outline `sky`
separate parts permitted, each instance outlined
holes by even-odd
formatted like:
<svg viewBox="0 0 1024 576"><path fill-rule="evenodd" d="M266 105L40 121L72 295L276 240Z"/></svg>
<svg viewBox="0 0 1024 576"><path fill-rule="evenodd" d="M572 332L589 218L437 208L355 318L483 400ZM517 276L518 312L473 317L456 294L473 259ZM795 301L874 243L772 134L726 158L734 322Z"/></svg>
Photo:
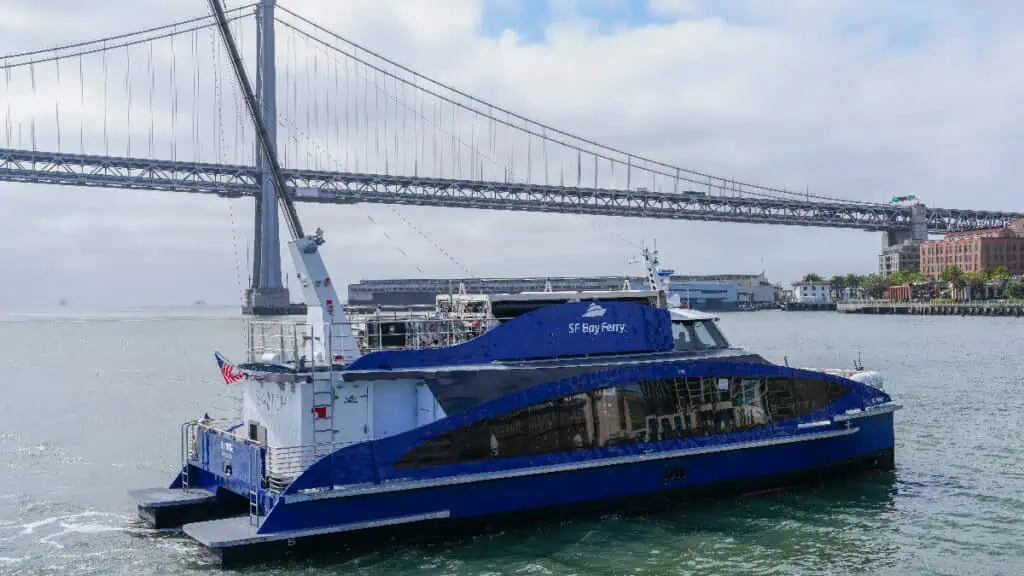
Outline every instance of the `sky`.
<svg viewBox="0 0 1024 576"><path fill-rule="evenodd" d="M282 5L423 73L526 116L621 149L703 172L836 197L882 202L912 192L929 206L1022 211L1017 171L1024 149L1024 79L1017 64L1024 51L1024 5L1011 1L894 0L498 0L282 0ZM765 272L772 281L788 283L810 272L826 275L875 272L882 235L858 231L727 223L648 220L413 207L299 205L305 228L325 230L324 256L336 284L367 278L640 274L636 245L657 241L663 264L686 274ZM252 201L154 192L75 188L0 182L0 310L45 310L64 297L74 306L100 308L238 302L248 277L246 258L252 234ZM206 3L198 0L153 0L144 11L126 0L70 4L53 0L6 0L0 26L0 55L118 34L206 14ZM63 83L47 84L54 70L39 65L36 94L25 69L16 70L13 83L0 82L0 117L8 106L21 131L0 129L0 136L29 147L29 118L38 117L39 149L53 149L53 136L43 125L56 111L45 97L56 89L65 148L80 141L88 153L103 153L103 116L125 111L111 95L104 111L98 54L86 61L82 91L68 87L78 62L62 64ZM161 143L167 139L163 103L147 112L134 94L135 153L146 155L148 114ZM220 144L224 161L246 155L243 146ZM135 51L133 80L142 73L145 51ZM111 63L109 86L118 87L119 69ZM108 125L112 135L127 128L127 119ZM294 269L284 254L284 272L294 278ZM288 49L279 35L279 61Z"/></svg>

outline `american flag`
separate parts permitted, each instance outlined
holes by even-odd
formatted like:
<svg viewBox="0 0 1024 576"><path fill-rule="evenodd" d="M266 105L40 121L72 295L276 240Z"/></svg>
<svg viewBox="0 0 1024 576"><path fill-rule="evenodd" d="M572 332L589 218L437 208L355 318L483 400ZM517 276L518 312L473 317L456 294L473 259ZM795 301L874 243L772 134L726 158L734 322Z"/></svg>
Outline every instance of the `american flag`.
<svg viewBox="0 0 1024 576"><path fill-rule="evenodd" d="M243 373L237 370L233 364L217 351L215 351L215 355L221 374L225 381L225 383L229 385L242 379L245 377Z"/></svg>

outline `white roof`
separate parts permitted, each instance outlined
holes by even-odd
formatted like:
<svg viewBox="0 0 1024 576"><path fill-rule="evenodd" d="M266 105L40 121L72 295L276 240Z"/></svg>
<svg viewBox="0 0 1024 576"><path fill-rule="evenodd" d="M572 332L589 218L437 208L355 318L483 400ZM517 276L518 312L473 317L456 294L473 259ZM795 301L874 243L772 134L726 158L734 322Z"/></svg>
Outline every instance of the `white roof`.
<svg viewBox="0 0 1024 576"><path fill-rule="evenodd" d="M648 290L608 290L606 291L563 291L541 292L522 292L507 294L493 294L489 295L491 302L526 301L564 301L617 300L625 297L634 298L649 298L656 297L659 292Z"/></svg>
<svg viewBox="0 0 1024 576"><path fill-rule="evenodd" d="M668 310L672 321L679 321L686 320L690 321L703 320L716 320L719 318L712 314L697 310L680 308L672 308Z"/></svg>

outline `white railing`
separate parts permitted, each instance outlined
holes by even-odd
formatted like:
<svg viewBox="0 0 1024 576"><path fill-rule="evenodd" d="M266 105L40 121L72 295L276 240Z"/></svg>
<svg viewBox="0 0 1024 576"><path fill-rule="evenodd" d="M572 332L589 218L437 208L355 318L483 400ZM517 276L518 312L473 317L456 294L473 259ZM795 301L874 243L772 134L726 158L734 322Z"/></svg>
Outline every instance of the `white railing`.
<svg viewBox="0 0 1024 576"><path fill-rule="evenodd" d="M356 443L357 442L337 443L328 442L301 446L279 447L271 447L267 449L266 471L267 485L270 490L276 492L282 491L301 474L320 459L342 448Z"/></svg>
<svg viewBox="0 0 1024 576"><path fill-rule="evenodd" d="M313 332L312 328L308 323L291 321L258 321L252 320L247 322L245 333L246 339L247 362L259 362L265 354L276 355L281 363L288 364L294 363L302 356L310 357L308 351Z"/></svg>
<svg viewBox="0 0 1024 576"><path fill-rule="evenodd" d="M361 352L366 353L383 350L418 349L440 348L462 343L479 336L495 325L498 321L479 315L448 318L406 315L392 313L355 316L347 325L351 328ZM315 331L309 323L298 321L264 321L250 320L246 328L247 362L260 362L268 354L276 358L276 362L283 364L295 364L301 357L312 364L315 360L310 352L313 338L319 341L323 336ZM330 325L331 333L339 332L346 324L336 323Z"/></svg>
<svg viewBox="0 0 1024 576"><path fill-rule="evenodd" d="M373 351L393 349L425 349L445 347L465 342L481 335L494 325L494 321L483 316L457 317L452 318L432 317L391 318L383 315L373 315L358 320L353 326L361 351L365 353Z"/></svg>
<svg viewBox="0 0 1024 576"><path fill-rule="evenodd" d="M983 300L961 300L957 301L941 300L904 300L882 299L852 299L837 302L840 307L861 306L889 306L893 305L915 307L942 306L985 305L992 305L1012 307L1024 307L1024 301L1020 300L997 299Z"/></svg>
<svg viewBox="0 0 1024 576"><path fill-rule="evenodd" d="M186 456L193 461L198 458L198 435L194 430L201 429L214 435L232 439L244 444L258 448L265 448L266 457L264 472L261 477L270 491L280 492L285 488L303 472L321 458L339 449L355 443L323 443L300 446L278 447L270 447L228 429L238 423L222 420L200 420L191 421L183 425L183 444L182 448L183 460ZM237 430L244 431L244 426L237 426ZM185 433L186 429L193 431Z"/></svg>
<svg viewBox="0 0 1024 576"><path fill-rule="evenodd" d="M211 433L228 438L243 443L259 447L263 445L259 442L244 435L245 429L244 425L238 425L238 422L224 419L199 419L193 422L199 428ZM233 429L234 431L228 430Z"/></svg>

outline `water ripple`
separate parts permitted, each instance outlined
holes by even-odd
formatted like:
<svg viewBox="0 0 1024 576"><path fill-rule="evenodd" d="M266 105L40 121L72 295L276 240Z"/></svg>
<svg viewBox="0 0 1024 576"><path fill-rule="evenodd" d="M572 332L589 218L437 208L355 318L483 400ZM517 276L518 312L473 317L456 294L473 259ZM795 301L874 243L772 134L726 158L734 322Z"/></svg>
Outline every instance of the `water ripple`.
<svg viewBox="0 0 1024 576"><path fill-rule="evenodd" d="M889 388L906 407L896 414L897 470L803 490L690 504L646 514L622 514L552 523L425 546L388 548L366 556L265 565L245 573L377 576L383 574L645 576L724 574L1024 574L1024 475L1019 448L1024 432L1024 402L1019 375L1024 372L1024 331L1017 319L859 317L769 312L725 315L721 323L737 342L780 362L785 354L795 366L848 366L859 350L868 366L885 371ZM124 322L0 323L0 345L11 354L0 366L6 405L0 414L0 574L148 574L207 575L218 572L186 537L142 528L125 490L168 483L177 464L179 423L203 413L238 414L238 400L216 378L209 351L238 341L241 326L234 319L172 320ZM63 341L61 362L40 353ZM51 406L61 421L38 417L39 406ZM57 388L36 386L41 381L58 383Z"/></svg>

